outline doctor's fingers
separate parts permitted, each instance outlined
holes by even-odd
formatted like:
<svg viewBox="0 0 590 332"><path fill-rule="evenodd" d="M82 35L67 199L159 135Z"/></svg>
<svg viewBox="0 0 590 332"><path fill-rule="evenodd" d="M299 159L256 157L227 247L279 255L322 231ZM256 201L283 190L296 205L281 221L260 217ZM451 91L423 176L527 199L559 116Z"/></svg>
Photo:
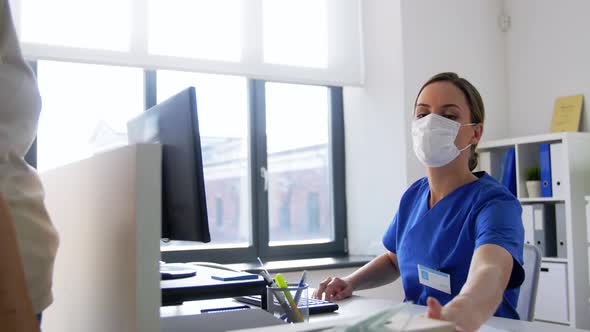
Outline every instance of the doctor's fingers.
<svg viewBox="0 0 590 332"><path fill-rule="evenodd" d="M320 282L319 286L314 292L312 296L314 298L318 299L322 299L327 286L332 280L332 277L329 277Z"/></svg>
<svg viewBox="0 0 590 332"><path fill-rule="evenodd" d="M345 280L338 278L333 278L331 282L329 282L324 292L325 294L325 299L328 301L335 301L343 299L352 295L352 289L350 286Z"/></svg>

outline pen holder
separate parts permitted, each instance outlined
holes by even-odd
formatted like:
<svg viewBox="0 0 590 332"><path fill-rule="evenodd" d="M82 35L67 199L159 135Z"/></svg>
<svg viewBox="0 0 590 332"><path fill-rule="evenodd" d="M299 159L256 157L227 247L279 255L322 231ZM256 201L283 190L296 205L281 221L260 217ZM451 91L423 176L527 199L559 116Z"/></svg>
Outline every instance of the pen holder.
<svg viewBox="0 0 590 332"><path fill-rule="evenodd" d="M309 308L308 283L301 286L297 284L288 284L288 288L272 287L274 286L267 286L267 310L275 316L288 323L309 322ZM299 305L294 305L297 301Z"/></svg>

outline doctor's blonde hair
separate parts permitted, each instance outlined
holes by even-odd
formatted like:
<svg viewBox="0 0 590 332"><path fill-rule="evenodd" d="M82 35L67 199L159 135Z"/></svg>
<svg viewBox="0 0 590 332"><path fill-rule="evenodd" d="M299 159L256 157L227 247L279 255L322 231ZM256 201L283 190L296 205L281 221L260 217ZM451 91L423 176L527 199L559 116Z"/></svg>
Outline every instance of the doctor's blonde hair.
<svg viewBox="0 0 590 332"><path fill-rule="evenodd" d="M429 85L436 82L449 82L459 89L464 95L468 104L471 116L471 123L483 124L485 114L483 101L477 89L468 81L464 78L460 77L455 73L451 72L444 72L432 76L421 88L416 97L414 105L416 105L418 97L424 88ZM477 167L479 154L476 152L477 144L473 144L470 148L471 153L468 165L470 170L472 171Z"/></svg>

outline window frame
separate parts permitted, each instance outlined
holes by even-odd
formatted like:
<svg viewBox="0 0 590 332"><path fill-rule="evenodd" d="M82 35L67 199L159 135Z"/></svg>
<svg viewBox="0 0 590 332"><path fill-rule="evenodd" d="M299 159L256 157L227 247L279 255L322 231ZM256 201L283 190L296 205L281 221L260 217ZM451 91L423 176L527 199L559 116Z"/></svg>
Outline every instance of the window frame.
<svg viewBox="0 0 590 332"><path fill-rule="evenodd" d="M345 195L344 140L343 100L342 88L338 87L326 86L328 95L330 120L329 131L329 149L331 157L330 170L332 178L330 182L332 194L333 213L334 241L325 243L298 245L289 245L269 247L269 237L268 196L264 189L264 181L258 176L257 186L262 193L258 209L266 213L261 220L260 242L258 248L260 256L271 260L282 259L293 259L323 256L335 256L347 254L346 239L346 208ZM255 166L262 167L268 169L266 149L265 104L265 95L263 95L255 112L261 112L256 117L259 122L258 127L259 150L260 159ZM265 93L264 85L269 81L257 81L256 88Z"/></svg>
<svg viewBox="0 0 590 332"><path fill-rule="evenodd" d="M319 85L327 88L330 112L329 139L329 149L331 157L330 170L332 178L330 182L332 193L334 242L299 245L269 246L268 196L260 172L261 168L267 168L265 86L268 81L247 78L249 123L249 161L251 186L250 190L251 222L251 244L245 248L191 249L161 252L162 261L171 262L210 261L221 263L235 263L249 261L255 261L257 256L267 260L300 259L316 257L343 256L348 254L345 170L344 119L343 108L343 87ZM144 105L146 110L157 104L157 70L144 69ZM29 163L36 162L36 141L27 155ZM31 64L34 71L38 64L34 60Z"/></svg>

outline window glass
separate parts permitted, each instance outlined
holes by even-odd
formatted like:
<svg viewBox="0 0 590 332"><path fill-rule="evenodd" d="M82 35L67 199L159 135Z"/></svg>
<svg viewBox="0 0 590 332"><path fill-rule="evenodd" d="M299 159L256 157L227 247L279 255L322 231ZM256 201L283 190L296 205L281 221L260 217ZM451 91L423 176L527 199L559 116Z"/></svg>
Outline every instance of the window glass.
<svg viewBox="0 0 590 332"><path fill-rule="evenodd" d="M328 88L323 87L276 83L266 83L266 124L268 169L269 229L269 245L277 245L314 242L328 242L333 240L333 212L332 203L329 138L329 123L330 113Z"/></svg>
<svg viewBox="0 0 590 332"><path fill-rule="evenodd" d="M39 61L37 69L39 88L42 100L42 109L39 121L38 134L38 169L43 170L55 167L91 156L94 153L127 144L127 135L126 122L143 111L143 70L138 68L107 66L49 61Z"/></svg>

